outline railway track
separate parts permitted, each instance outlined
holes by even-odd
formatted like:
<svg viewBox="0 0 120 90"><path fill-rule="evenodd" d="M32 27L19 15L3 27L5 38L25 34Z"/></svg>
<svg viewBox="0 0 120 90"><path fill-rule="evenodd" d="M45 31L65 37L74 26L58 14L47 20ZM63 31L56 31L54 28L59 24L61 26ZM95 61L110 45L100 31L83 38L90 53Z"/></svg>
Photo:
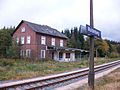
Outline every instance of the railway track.
<svg viewBox="0 0 120 90"><path fill-rule="evenodd" d="M53 90L55 88L67 85L74 82L78 81L88 76L88 73L89 69L87 68L83 69L70 72L58 74L54 75L48 76L37 78L22 80L14 82L4 83L0 85L0 90ZM96 66L95 67L95 73L97 73L103 70L109 69L118 65L120 65L120 60L116 61L100 65Z"/></svg>

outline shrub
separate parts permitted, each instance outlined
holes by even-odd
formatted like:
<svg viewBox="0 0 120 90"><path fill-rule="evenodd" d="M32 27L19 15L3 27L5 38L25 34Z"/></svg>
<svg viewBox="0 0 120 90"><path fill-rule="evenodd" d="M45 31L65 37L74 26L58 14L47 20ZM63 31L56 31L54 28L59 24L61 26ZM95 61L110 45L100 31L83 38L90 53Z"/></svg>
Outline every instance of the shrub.
<svg viewBox="0 0 120 90"><path fill-rule="evenodd" d="M37 61L44 61L42 62L47 61L55 61L49 58L44 58L40 60Z"/></svg>
<svg viewBox="0 0 120 90"><path fill-rule="evenodd" d="M112 53L111 53L107 56L110 58L118 58L119 56L119 54L114 52Z"/></svg>
<svg viewBox="0 0 120 90"><path fill-rule="evenodd" d="M10 60L6 60L8 59L4 60L1 60L0 62L0 66L13 66L15 62L16 61Z"/></svg>

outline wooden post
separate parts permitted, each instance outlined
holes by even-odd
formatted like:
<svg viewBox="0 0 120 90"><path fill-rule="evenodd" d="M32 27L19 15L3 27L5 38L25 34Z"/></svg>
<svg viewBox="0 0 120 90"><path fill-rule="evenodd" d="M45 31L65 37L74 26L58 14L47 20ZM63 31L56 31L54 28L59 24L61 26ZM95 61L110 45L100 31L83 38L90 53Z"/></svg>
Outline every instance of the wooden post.
<svg viewBox="0 0 120 90"><path fill-rule="evenodd" d="M90 90L94 90L94 36L90 36L90 54L89 67L89 71L88 80L88 84L90 88ZM91 28L94 28L93 15L93 0L90 0L90 24Z"/></svg>

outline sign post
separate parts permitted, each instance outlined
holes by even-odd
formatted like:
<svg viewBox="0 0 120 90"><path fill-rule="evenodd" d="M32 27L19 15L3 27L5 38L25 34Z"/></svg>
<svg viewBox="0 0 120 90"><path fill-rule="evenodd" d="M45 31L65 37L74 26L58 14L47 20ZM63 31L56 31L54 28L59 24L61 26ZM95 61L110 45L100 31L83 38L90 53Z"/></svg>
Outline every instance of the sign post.
<svg viewBox="0 0 120 90"><path fill-rule="evenodd" d="M90 36L90 54L89 67L88 81L88 84L91 90L94 90L94 36ZM94 28L93 15L93 0L90 0L90 24L91 28Z"/></svg>
<svg viewBox="0 0 120 90"><path fill-rule="evenodd" d="M94 38L101 38L101 31L98 30L94 28L93 15L93 0L90 0L90 26L88 25L86 25L86 27L81 25L80 28L80 33L84 35L86 35L90 37L90 48L89 59L90 57L89 62L89 67L88 80L88 84L90 88L90 90L94 90L94 73L95 75L94 70Z"/></svg>
<svg viewBox="0 0 120 90"><path fill-rule="evenodd" d="M86 27L81 25L80 28L80 33L82 34L90 37L90 50L89 59L90 57L89 62L89 69L88 80L88 84L90 88L90 90L94 90L94 38L101 38L101 31L98 30L93 27L93 21L90 22L91 26L87 25L86 26ZM91 18L93 18L92 16Z"/></svg>

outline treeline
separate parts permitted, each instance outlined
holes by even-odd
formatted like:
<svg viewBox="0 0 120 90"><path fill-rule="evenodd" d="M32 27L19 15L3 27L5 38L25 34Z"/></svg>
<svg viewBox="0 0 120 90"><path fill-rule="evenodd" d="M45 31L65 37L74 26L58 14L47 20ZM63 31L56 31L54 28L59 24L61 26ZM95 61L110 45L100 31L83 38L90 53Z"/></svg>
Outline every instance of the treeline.
<svg viewBox="0 0 120 90"><path fill-rule="evenodd" d="M13 56L14 58L14 54L12 54L12 53L14 49L14 47L12 50L13 45L14 46L12 42L12 36L11 35L15 29L15 27L11 27L13 26L9 27L5 27L1 29L0 30L0 55L1 59L3 57L9 57ZM11 53L10 51L11 48Z"/></svg>
<svg viewBox="0 0 120 90"><path fill-rule="evenodd" d="M84 48L84 44L85 40L83 35L81 35L77 27L73 27L75 28L70 29L72 30L66 29L63 31L61 32L64 34L68 37L67 42L67 46L73 48Z"/></svg>
<svg viewBox="0 0 120 90"><path fill-rule="evenodd" d="M95 56L100 57L109 57L111 58L120 57L120 42L112 41L108 40L104 39L106 40L100 39L95 39ZM66 35L68 38L67 42L67 46L71 48L79 48L87 50L89 50L90 44L90 42L89 37L85 37L79 33L81 32L79 30L77 27L75 27L71 29L66 29L61 32Z"/></svg>
<svg viewBox="0 0 120 90"><path fill-rule="evenodd" d="M15 29L15 27L11 27L7 28L5 27L1 29L0 30L0 57L11 58L11 57L14 58L19 58L19 46L16 46L18 45L14 42L13 42L11 34L12 34ZM97 55L99 57L108 57L112 58L116 57L120 57L120 42L113 41L100 39L95 39L95 56ZM89 50L90 43L89 45L89 38L87 37L83 37L85 36L81 35L79 29L76 27L73 28L69 30L70 29L66 29L63 31L61 32L64 34L68 37L67 42L67 46L71 48L77 48L82 49Z"/></svg>

